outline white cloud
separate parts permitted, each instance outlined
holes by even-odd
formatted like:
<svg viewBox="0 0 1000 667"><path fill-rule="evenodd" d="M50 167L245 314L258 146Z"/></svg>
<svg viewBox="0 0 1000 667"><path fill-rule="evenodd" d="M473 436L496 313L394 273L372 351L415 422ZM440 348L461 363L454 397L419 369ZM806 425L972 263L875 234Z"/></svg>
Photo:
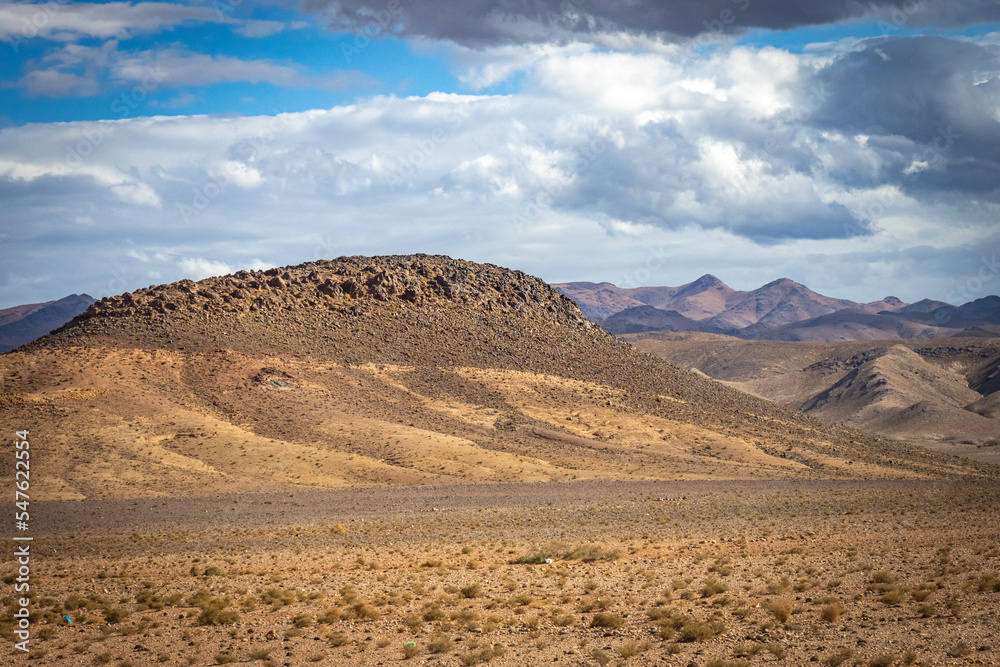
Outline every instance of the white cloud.
<svg viewBox="0 0 1000 667"><path fill-rule="evenodd" d="M277 86L338 91L350 88L374 89L378 84L366 75L350 69L321 75L311 75L302 68L265 60L246 60L231 56L197 53L186 49L172 48L138 51L122 51L117 40L110 40L100 47L67 44L47 54L16 85L24 88L30 95L55 97L96 95L111 85L141 85L145 97L162 87L183 86L199 86L228 82L270 83ZM195 99L188 93L162 105L166 107L182 106Z"/></svg>
<svg viewBox="0 0 1000 667"><path fill-rule="evenodd" d="M233 270L230 266L223 262L209 260L201 258L186 258L178 261L178 265L186 278L194 280L199 280L213 276L224 275L232 272Z"/></svg>
<svg viewBox="0 0 1000 667"><path fill-rule="evenodd" d="M144 183L123 183L111 186L110 190L117 197L124 202L146 207L158 208L162 208L162 202L156 192L148 185Z"/></svg>
<svg viewBox="0 0 1000 667"><path fill-rule="evenodd" d="M269 36L290 27L294 29L303 27L300 21L288 27L282 22L266 20L238 19L228 16L214 6L191 6L169 2L141 2L75 3L62 0L55 2L6 2L0 5L0 40L17 44L36 37L57 41L76 41L84 38L125 39L139 35L153 34L183 25L207 23L229 24L239 36L252 38Z"/></svg>
<svg viewBox="0 0 1000 667"><path fill-rule="evenodd" d="M512 266L553 280L583 279L680 284L709 271L750 288L786 274L820 291L833 286L852 299L879 299L889 289L904 298L945 297L951 274L961 271L957 258L994 246L996 210L989 199L922 197L907 180L896 187L884 177L890 166L902 174L920 153L917 139L854 129L818 128L811 124L811 79L818 65L815 56L731 46L704 58L674 48L660 53L607 53L572 45L546 48L507 49L505 56L525 77L520 94L380 96L329 109L261 117L171 116L118 121L28 125L0 130L0 193L19 225L17 240L26 247L41 238L60 238L60 224L73 225L73 239L50 247L52 259L96 296L109 289L105 266L134 266L135 277L155 271L167 281L353 254L436 252ZM67 49L60 62L104 58L122 79L138 76L144 63L158 64L179 82L238 74L246 64L173 52L120 54L114 48L92 53ZM911 293L882 281L907 269L935 276L942 289L935 292L928 277ZM131 238L133 249L112 250L106 239ZM936 170L916 167L910 177L918 182ZM11 302L13 286L0 284L0 301ZM295 70L264 70L274 76L297 77ZM78 216L91 216L94 226L74 225ZM860 261L883 267L869 272Z"/></svg>
<svg viewBox="0 0 1000 667"><path fill-rule="evenodd" d="M50 2L42 3L16 2L0 4L0 39L7 41L28 39L38 36L52 40L67 41L83 37L110 38L124 38L139 34L152 33L186 23L199 22L227 22L227 19L210 7L194 7L165 2L143 2L132 4L127 2L93 3Z"/></svg>

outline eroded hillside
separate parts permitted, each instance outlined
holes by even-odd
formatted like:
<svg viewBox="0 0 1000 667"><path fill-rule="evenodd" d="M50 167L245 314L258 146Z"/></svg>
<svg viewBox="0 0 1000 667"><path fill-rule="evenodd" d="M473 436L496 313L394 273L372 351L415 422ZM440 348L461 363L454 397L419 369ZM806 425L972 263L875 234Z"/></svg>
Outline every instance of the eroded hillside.
<svg viewBox="0 0 1000 667"><path fill-rule="evenodd" d="M336 260L150 288L102 301L62 330L1 358L2 406L10 424L30 429L37 443L38 495L50 498L169 495L272 490L293 487L341 487L592 479L698 479L768 477L994 477L995 468L919 450L895 441L829 425L643 354L584 320L575 304L536 278L502 268L440 257L406 256Z"/></svg>

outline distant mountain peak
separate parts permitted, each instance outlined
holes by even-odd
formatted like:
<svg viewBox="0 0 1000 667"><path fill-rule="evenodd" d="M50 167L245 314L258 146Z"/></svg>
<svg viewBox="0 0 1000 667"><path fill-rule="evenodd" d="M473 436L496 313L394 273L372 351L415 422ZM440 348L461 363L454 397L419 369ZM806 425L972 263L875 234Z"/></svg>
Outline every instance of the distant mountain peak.
<svg viewBox="0 0 1000 667"><path fill-rule="evenodd" d="M711 274L706 274L689 284L692 286L706 287L717 286L723 286L727 287L723 281Z"/></svg>
<svg viewBox="0 0 1000 667"><path fill-rule="evenodd" d="M805 288L804 285L788 278L780 278L764 285L761 289L776 288Z"/></svg>

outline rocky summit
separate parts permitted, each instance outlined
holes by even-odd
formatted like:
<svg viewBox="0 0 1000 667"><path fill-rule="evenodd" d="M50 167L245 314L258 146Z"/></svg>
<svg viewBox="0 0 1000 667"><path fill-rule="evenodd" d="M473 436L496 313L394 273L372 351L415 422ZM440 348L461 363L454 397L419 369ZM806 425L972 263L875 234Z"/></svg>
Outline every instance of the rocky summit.
<svg viewBox="0 0 1000 667"><path fill-rule="evenodd" d="M31 488L42 498L177 496L289 489L567 481L788 478L994 478L997 467L917 449L901 442L826 423L734 389L640 351L588 322L575 304L542 281L518 271L437 256L352 257L152 287L102 300L57 332L0 357L0 405L11 422L31 425L45 444L33 454L32 463L47 472Z"/></svg>

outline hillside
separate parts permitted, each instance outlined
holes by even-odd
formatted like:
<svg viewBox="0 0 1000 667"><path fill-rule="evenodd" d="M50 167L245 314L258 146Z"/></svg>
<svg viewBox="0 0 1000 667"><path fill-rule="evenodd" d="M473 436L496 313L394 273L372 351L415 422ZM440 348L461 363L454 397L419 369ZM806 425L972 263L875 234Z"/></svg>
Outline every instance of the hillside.
<svg viewBox="0 0 1000 667"><path fill-rule="evenodd" d="M674 310L664 310L651 306L643 305L618 312L610 316L601 323L601 327L610 333L617 335L647 331L699 331L715 333L723 333L714 327L705 325L684 316Z"/></svg>
<svg viewBox="0 0 1000 667"><path fill-rule="evenodd" d="M418 256L354 257L153 287L100 301L64 328L0 358L1 400L8 423L31 429L45 445L31 461L46 473L32 488L39 497L121 497L394 485L575 480L995 476L995 468L921 451L900 443L824 423L678 368L636 350L585 320L575 304L536 278L502 268L441 257Z"/></svg>
<svg viewBox="0 0 1000 667"><path fill-rule="evenodd" d="M634 345L688 369L696 369L731 386L763 396L814 415L940 450L1000 463L1000 371L1000 340L983 338L933 340L859 341L832 343L765 341L745 341L726 336L658 332L624 336Z"/></svg>
<svg viewBox="0 0 1000 667"><path fill-rule="evenodd" d="M63 325L85 310L94 302L93 298L85 294L81 295L73 294L58 300L35 304L28 304L0 310L0 353L8 351L38 338Z"/></svg>

